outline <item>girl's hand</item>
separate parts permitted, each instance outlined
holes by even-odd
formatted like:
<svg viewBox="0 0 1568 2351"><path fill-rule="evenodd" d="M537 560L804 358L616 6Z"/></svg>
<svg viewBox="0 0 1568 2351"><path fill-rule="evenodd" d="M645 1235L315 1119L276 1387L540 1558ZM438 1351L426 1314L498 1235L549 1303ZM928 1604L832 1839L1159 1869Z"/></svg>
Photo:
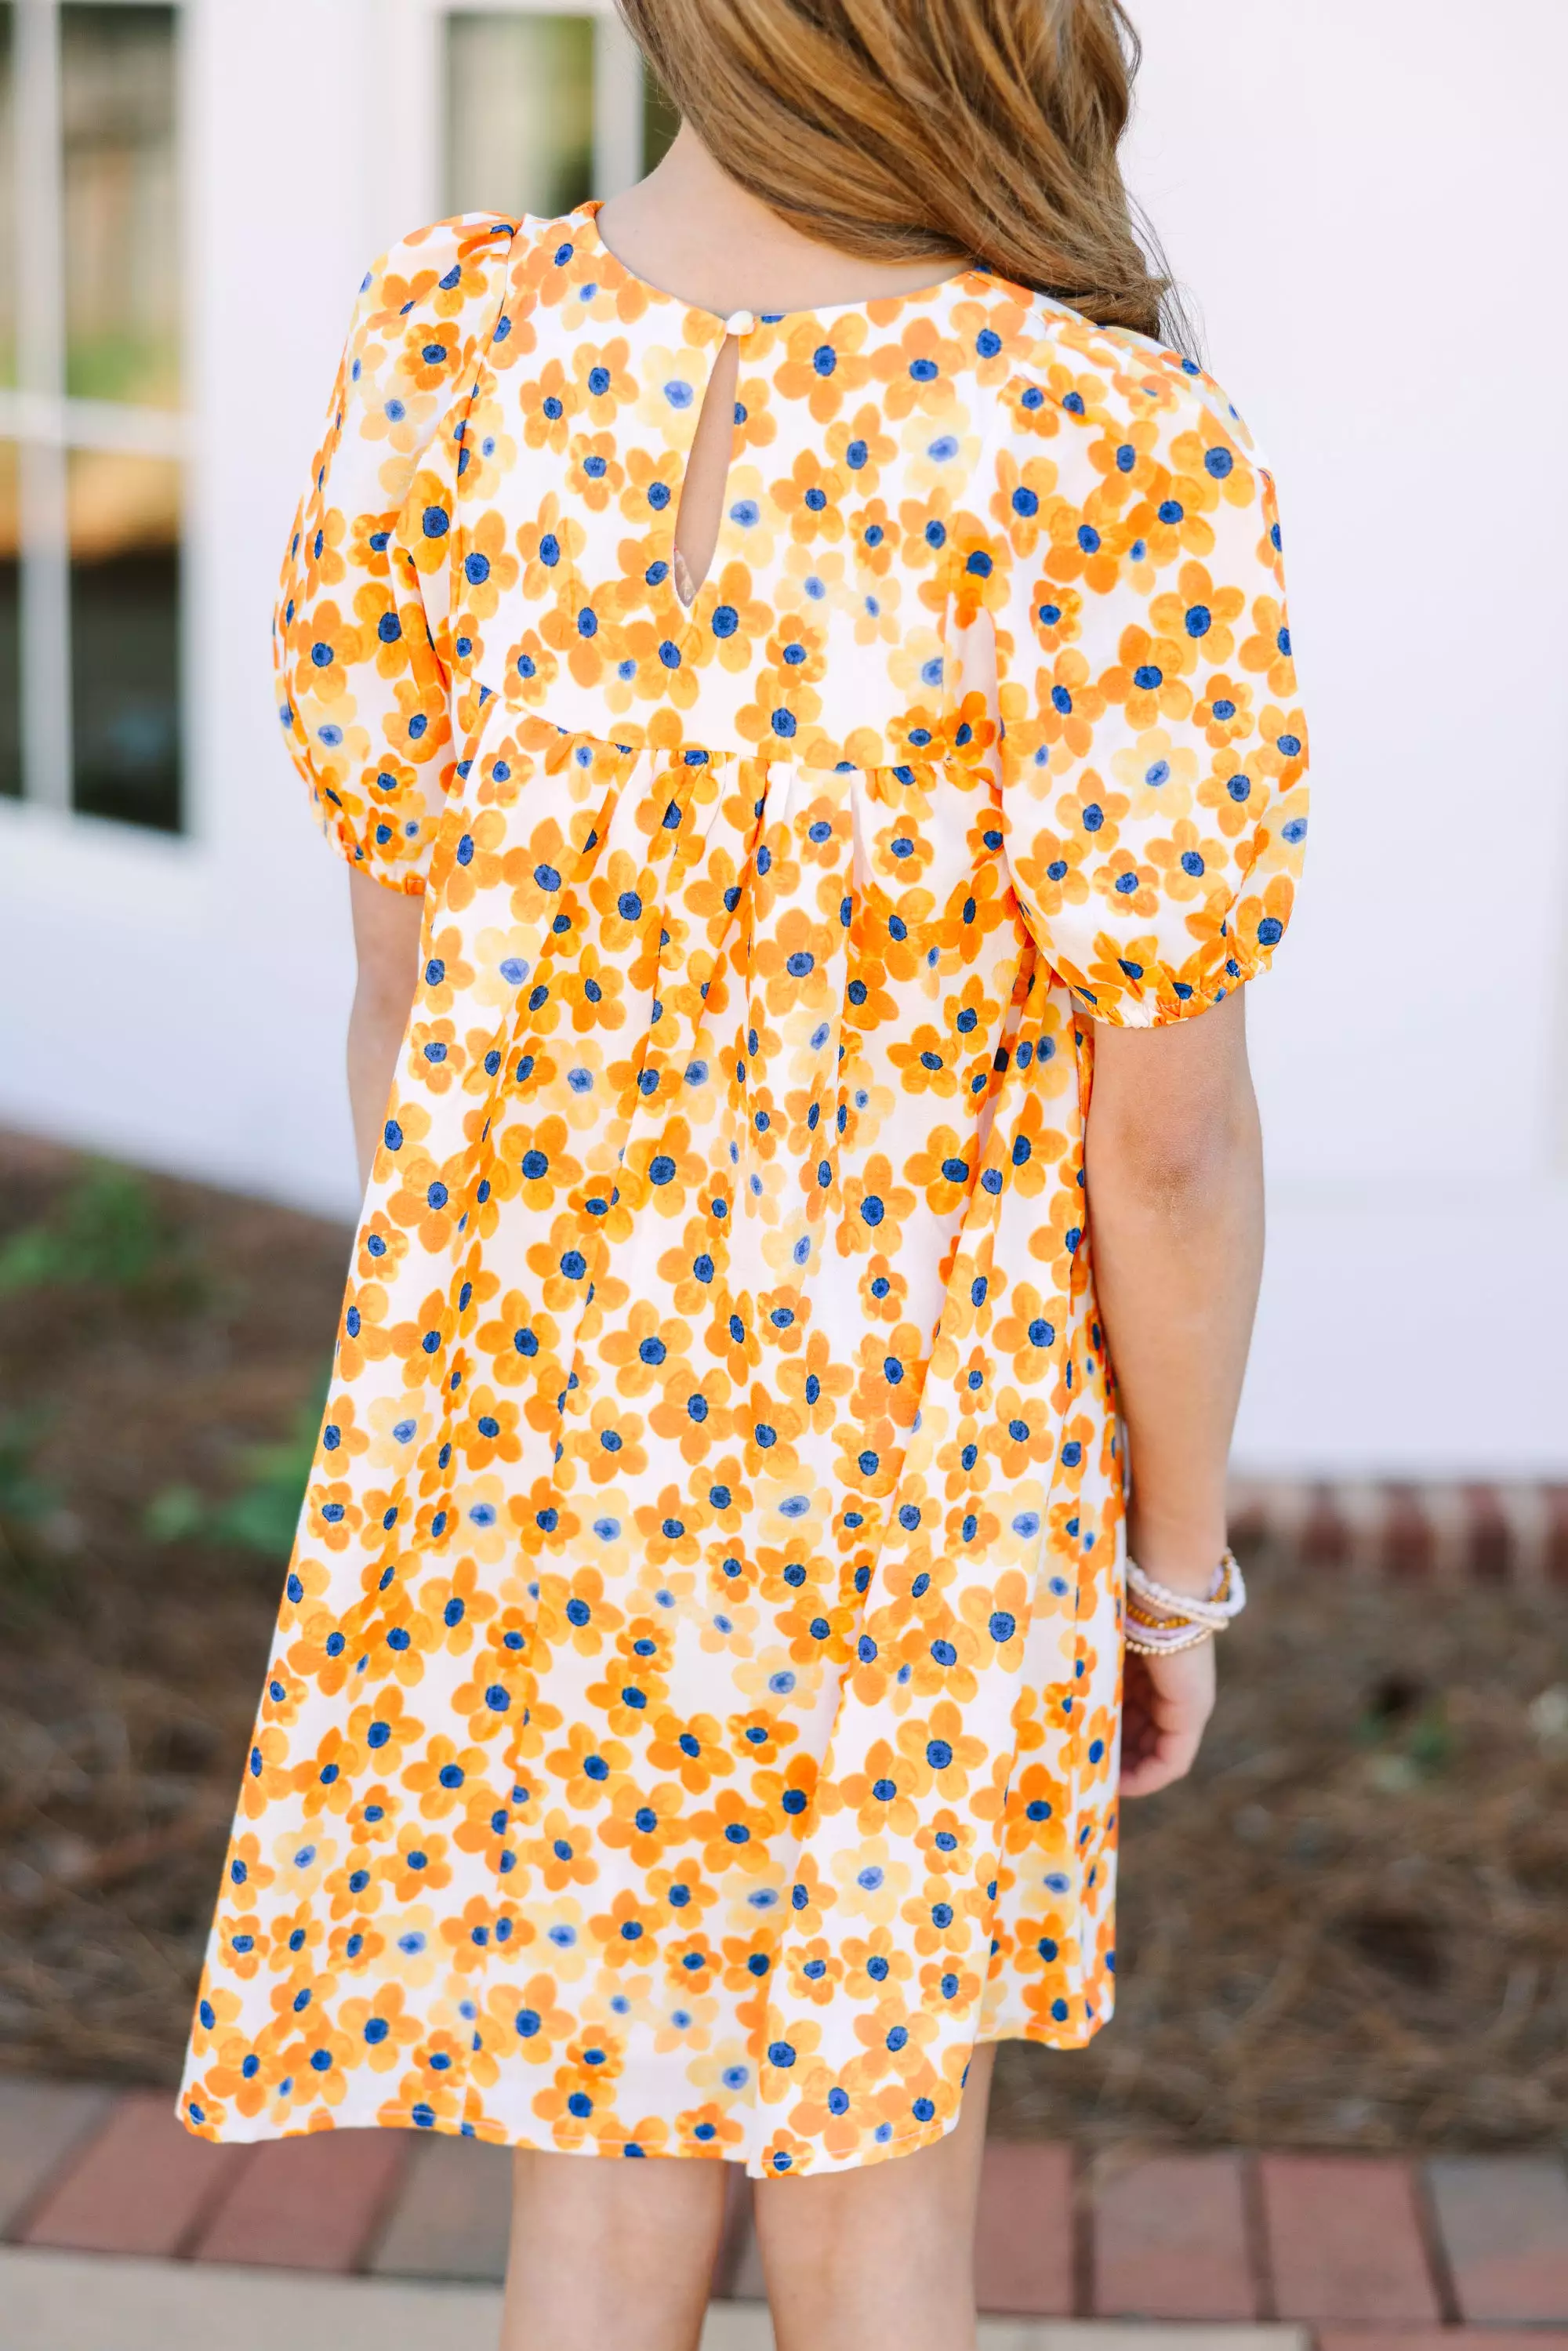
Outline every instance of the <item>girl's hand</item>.
<svg viewBox="0 0 1568 2351"><path fill-rule="evenodd" d="M1150 1795L1188 1774L1216 1699L1215 1641L1211 1638L1169 1656L1151 1656L1131 1651L1126 1653L1120 1780L1121 1793L1129 1799Z"/></svg>

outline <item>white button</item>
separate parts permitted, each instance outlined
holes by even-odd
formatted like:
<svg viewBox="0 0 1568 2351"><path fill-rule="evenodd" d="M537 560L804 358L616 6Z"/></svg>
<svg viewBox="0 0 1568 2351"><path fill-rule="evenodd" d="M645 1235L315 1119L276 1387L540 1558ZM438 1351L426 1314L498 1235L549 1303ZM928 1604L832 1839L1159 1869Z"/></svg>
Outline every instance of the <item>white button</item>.
<svg viewBox="0 0 1568 2351"><path fill-rule="evenodd" d="M724 322L727 335L744 336L753 331L756 325L755 315L747 309L738 309L728 316Z"/></svg>

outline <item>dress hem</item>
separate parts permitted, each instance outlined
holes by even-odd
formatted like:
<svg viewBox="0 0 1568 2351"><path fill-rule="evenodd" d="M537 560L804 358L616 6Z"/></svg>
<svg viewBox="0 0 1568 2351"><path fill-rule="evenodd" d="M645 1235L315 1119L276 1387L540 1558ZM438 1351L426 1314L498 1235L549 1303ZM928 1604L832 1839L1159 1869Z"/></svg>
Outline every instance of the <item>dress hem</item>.
<svg viewBox="0 0 1568 2351"><path fill-rule="evenodd" d="M411 2113L307 2126L298 2129L281 2129L264 2123L257 2126L247 2118L221 2127L191 2120L182 2091L173 2112L188 2135L216 2144L246 2145L320 2135L321 2131L367 2128L412 2131L429 2136L474 2139L476 2143L507 2147L519 2152L626 2159L628 2134L611 2138L586 2134L567 2144L553 2138L492 2137L441 2116L417 2124ZM959 2119L957 2108L950 2117L925 2125L850 2157L814 2160L803 2176L862 2168L901 2154L915 2152L945 2137ZM793 2165L781 2170L706 2143L688 2139L659 2149L652 2158L733 2162L756 2179L766 2179L792 2176ZM1067 2053L1084 2049L1111 2019L1109 2008L1086 2033L1050 2034L1021 2027L977 2035L976 2049L1016 2040Z"/></svg>

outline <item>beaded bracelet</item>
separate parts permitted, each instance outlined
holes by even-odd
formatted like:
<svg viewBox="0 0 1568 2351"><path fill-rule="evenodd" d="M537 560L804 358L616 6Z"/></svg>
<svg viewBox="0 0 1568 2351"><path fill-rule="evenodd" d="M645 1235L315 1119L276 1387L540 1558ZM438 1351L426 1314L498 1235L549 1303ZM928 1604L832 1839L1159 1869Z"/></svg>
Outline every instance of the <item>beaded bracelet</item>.
<svg viewBox="0 0 1568 2351"><path fill-rule="evenodd" d="M1247 1593L1239 1566L1228 1546L1221 1556L1210 1593L1206 1597L1180 1593L1154 1580L1129 1559L1125 1568L1127 1591L1125 1646L1137 1655L1170 1655L1196 1646L1225 1628L1246 1604ZM1158 1613L1149 1614L1151 1604Z"/></svg>

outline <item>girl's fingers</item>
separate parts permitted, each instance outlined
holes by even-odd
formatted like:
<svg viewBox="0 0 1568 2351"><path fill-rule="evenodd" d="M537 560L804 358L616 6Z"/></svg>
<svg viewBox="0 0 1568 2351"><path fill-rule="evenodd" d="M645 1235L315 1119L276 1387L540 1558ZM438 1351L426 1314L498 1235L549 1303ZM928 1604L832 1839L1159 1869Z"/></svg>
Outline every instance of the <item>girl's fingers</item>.
<svg viewBox="0 0 1568 2351"><path fill-rule="evenodd" d="M1214 1665L1212 1644L1168 1658L1151 1660L1131 1652L1127 1659L1120 1792L1130 1799L1152 1794L1186 1775L1192 1768L1213 1703Z"/></svg>

